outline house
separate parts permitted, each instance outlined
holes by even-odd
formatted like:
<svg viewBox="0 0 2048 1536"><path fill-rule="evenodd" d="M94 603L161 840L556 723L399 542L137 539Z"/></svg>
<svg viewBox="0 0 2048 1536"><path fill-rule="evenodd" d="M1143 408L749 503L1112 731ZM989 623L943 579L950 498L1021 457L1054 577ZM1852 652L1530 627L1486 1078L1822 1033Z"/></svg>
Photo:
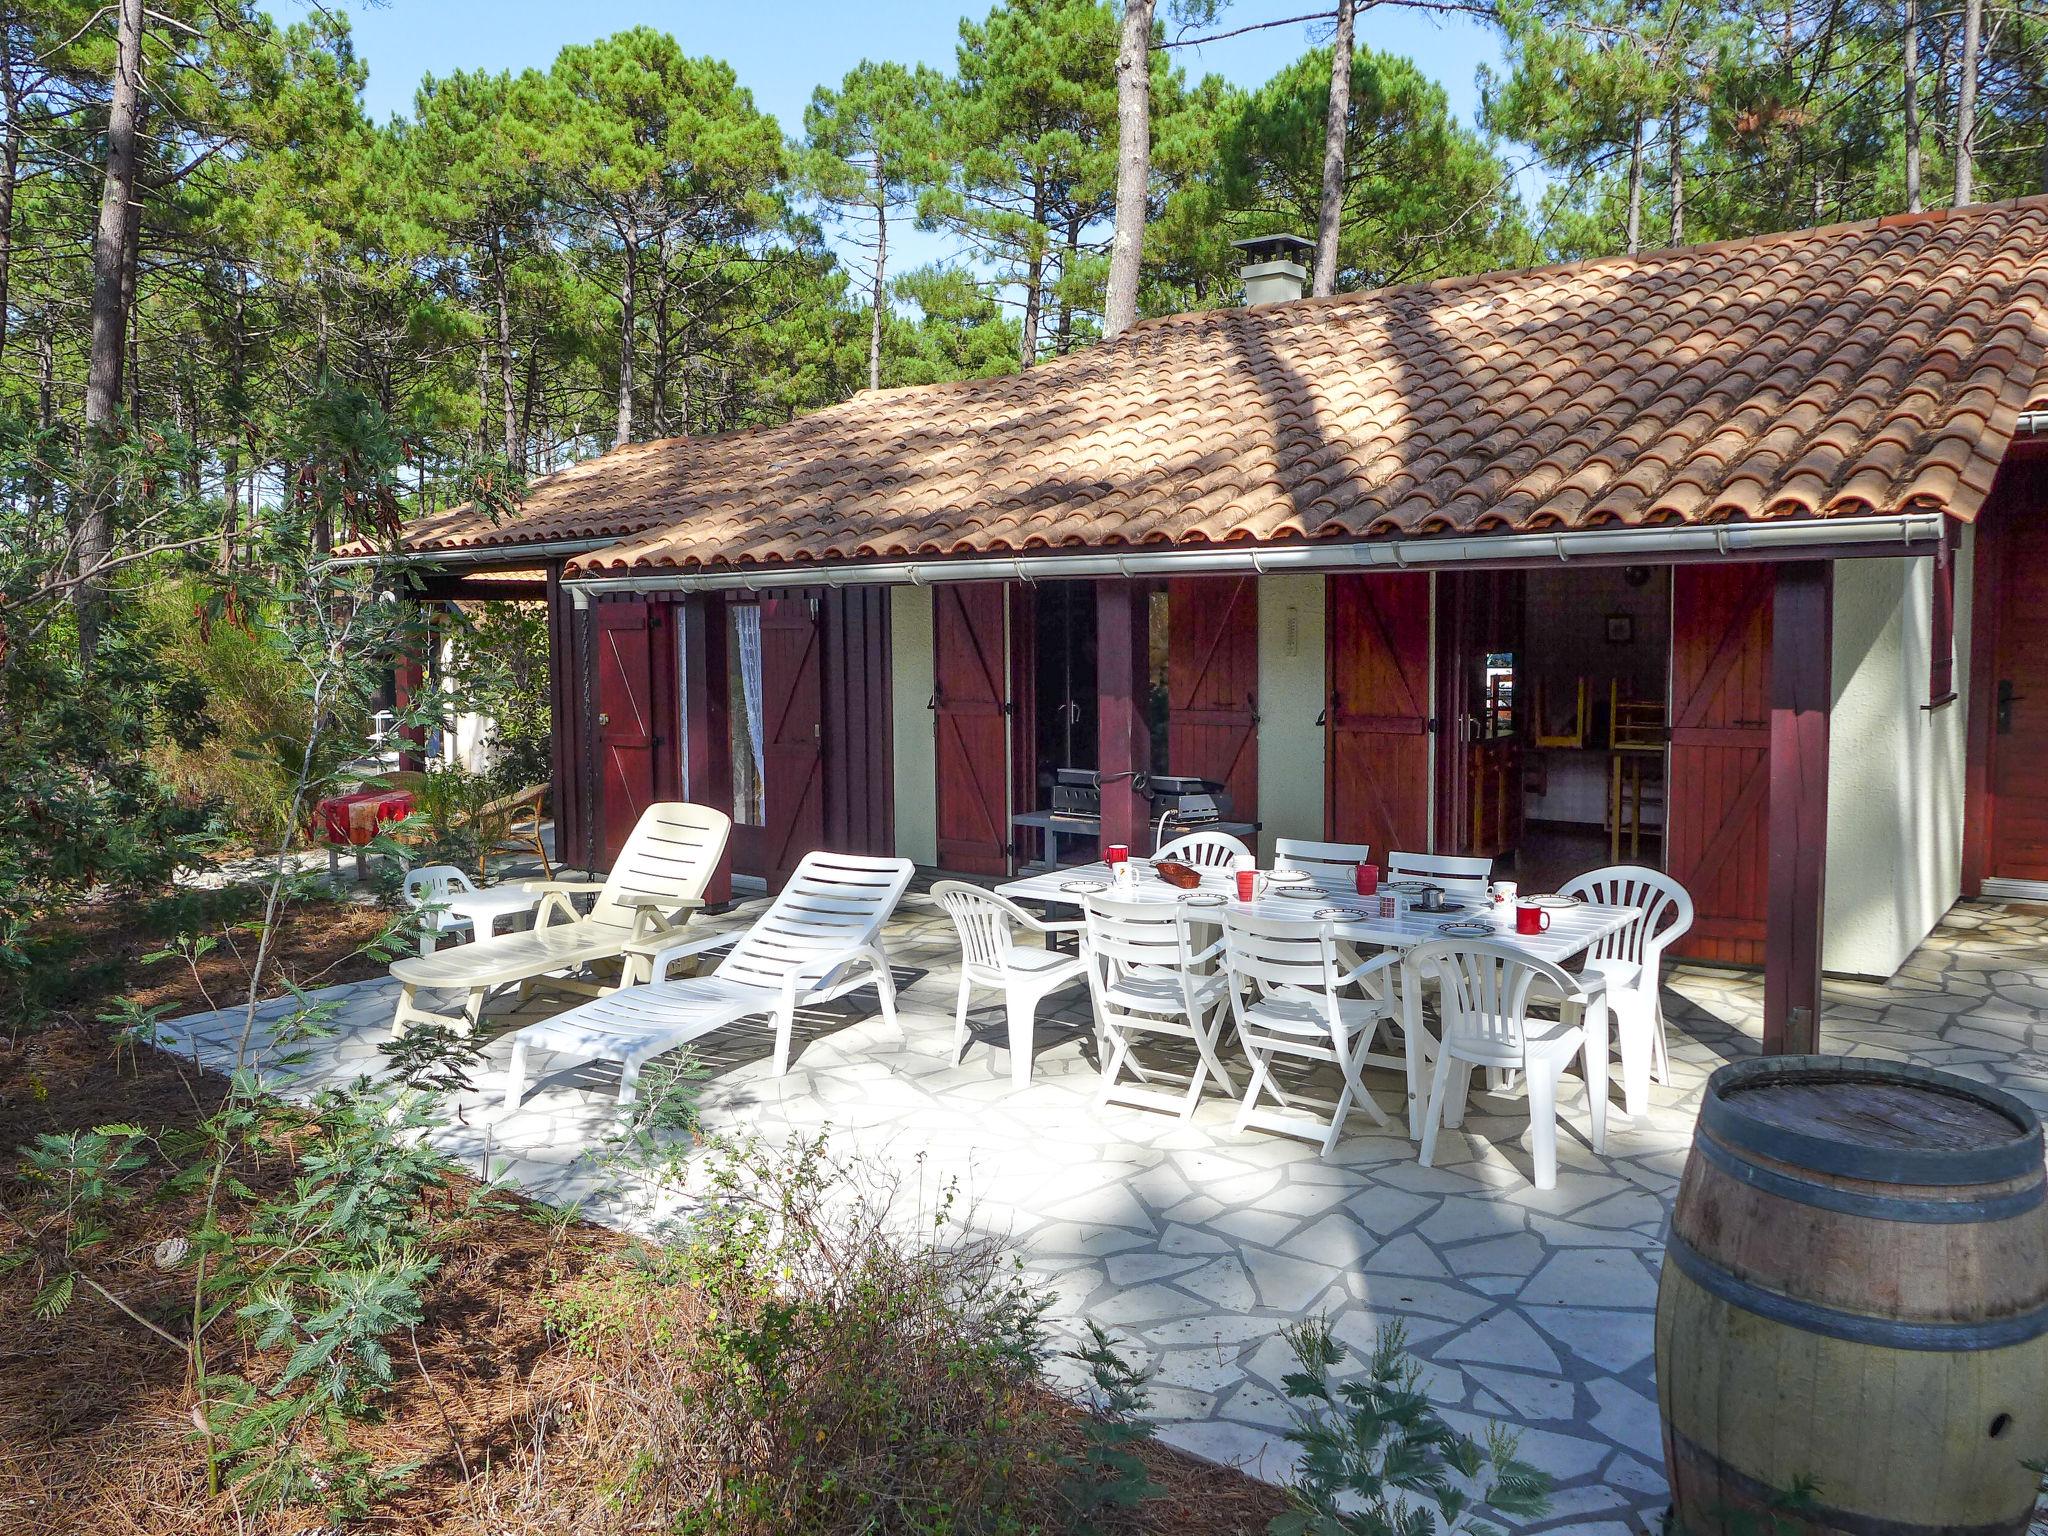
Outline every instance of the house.
<svg viewBox="0 0 2048 1536"><path fill-rule="evenodd" d="M458 510L408 526L403 549L431 565L427 598L544 594L554 643L557 822L567 862L602 865L648 799L685 795L734 812L733 872L772 882L812 846L896 852L951 870L995 875L1036 854L1052 769L1099 770L1102 839L1143 844L1149 810L1134 774L1192 774L1226 786L1236 817L1275 834L1491 854L1531 886L1622 857L1665 865L1695 896L1694 955L1765 968L1770 1046L1811 1045L1821 970L1890 975L1961 894L2048 895L2048 646L2037 644L2048 543L2048 198L1162 320L1013 377L870 393L781 426L622 448L538 481L516 518Z"/></svg>

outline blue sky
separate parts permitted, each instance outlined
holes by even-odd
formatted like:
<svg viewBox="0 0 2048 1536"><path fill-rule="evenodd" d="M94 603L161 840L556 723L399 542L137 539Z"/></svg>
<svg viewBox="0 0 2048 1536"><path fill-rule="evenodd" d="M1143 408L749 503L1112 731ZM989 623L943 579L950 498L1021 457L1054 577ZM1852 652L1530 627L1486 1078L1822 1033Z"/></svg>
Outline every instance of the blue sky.
<svg viewBox="0 0 2048 1536"><path fill-rule="evenodd" d="M866 4L812 0L545 0L392 0L383 6L350 8L359 53L369 68L366 108L377 121L409 110L420 77L464 68L497 71L546 66L561 47L643 24L668 30L690 51L724 58L786 133L801 132L803 106L818 83L835 83L865 56L952 69L959 16L985 14L993 0L871 0ZM1376 49L1408 55L1444 85L1454 112L1470 123L1477 113L1476 69L1500 57L1495 37L1471 19L1384 5L1361 15L1358 39ZM1211 72L1254 86L1328 34L1304 22L1176 51L1177 61L1191 79ZM1294 15L1320 7L1295 0L1228 0L1211 32ZM899 257L907 266L944 254L936 238L903 229Z"/></svg>

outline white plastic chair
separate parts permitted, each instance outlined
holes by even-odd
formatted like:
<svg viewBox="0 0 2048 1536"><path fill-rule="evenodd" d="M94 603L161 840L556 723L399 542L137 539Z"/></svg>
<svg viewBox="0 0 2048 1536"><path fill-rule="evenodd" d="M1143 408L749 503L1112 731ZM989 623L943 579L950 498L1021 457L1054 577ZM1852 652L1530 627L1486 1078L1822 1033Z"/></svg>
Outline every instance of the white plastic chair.
<svg viewBox="0 0 2048 1536"><path fill-rule="evenodd" d="M515 1032L507 1077L506 1112L516 1109L524 1093L528 1049L536 1046L579 1060L618 1060L623 1064L618 1103L632 1103L641 1069L648 1060L750 1016L768 1015L775 1025L774 1075L787 1072L796 1008L826 1002L872 984L886 1023L895 1028L895 986L879 933L913 875L910 860L814 852L805 856L773 902L736 941L731 934L640 946L650 963L652 978ZM729 946L729 952L709 975L670 980L667 973L677 961Z"/></svg>
<svg viewBox="0 0 2048 1536"><path fill-rule="evenodd" d="M460 932L475 927L470 917L452 912L448 905L450 896L475 892L476 888L467 875L455 865L443 864L416 868L405 874L402 888L404 901L418 914L420 929L418 942L420 955L433 954L440 934Z"/></svg>
<svg viewBox="0 0 2048 1536"><path fill-rule="evenodd" d="M1685 889L1663 872L1640 866L1610 866L1578 877L1564 886L1560 894L1577 895L1589 903L1638 909L1637 920L1593 944L1577 979L1587 988L1604 985L1612 1009L1621 1061L1625 1108L1630 1116L1638 1119L1647 1111L1649 1081L1670 1082L1666 1028L1661 1005L1661 966L1665 949L1693 926L1694 904Z"/></svg>
<svg viewBox="0 0 2048 1536"><path fill-rule="evenodd" d="M1334 1151L1350 1108L1361 1104L1375 1124L1386 1125L1388 1117L1364 1085L1359 1072L1369 1062L1403 1068L1405 1058L1395 1054L1371 1055L1371 1046L1394 1012L1389 989L1382 984L1375 993L1345 996L1346 991L1399 965L1399 951L1386 951L1346 970L1330 924L1225 912L1223 924L1225 964L1237 1034L1252 1065L1252 1076L1234 1124L1238 1133L1255 1126L1297 1136L1320 1137L1323 1157ZM1283 1055L1306 1061L1327 1061L1337 1066L1345 1085L1336 1101L1313 1099L1283 1090L1273 1075L1274 1058ZM1262 1093L1270 1093L1280 1107L1265 1111L1258 1106ZM1301 1112L1308 1107L1330 1110L1327 1123Z"/></svg>
<svg viewBox="0 0 2048 1536"><path fill-rule="evenodd" d="M1349 878L1355 867L1370 860L1369 845L1286 838L1277 838L1275 844L1275 869L1300 871L1314 876Z"/></svg>
<svg viewBox="0 0 2048 1536"><path fill-rule="evenodd" d="M1422 879L1442 887L1447 897L1455 900L1484 903L1490 899L1488 887L1491 877L1491 859L1486 857L1411 853L1397 851L1389 854L1387 875L1390 880Z"/></svg>
<svg viewBox="0 0 2048 1536"><path fill-rule="evenodd" d="M1472 1067L1520 1071L1526 1080L1535 1187L1548 1190L1556 1186L1557 1089L1563 1070L1575 1054L1583 1057L1588 1090L1592 1148L1604 1150L1607 1082L1607 1053L1592 1043L1606 1039L1605 989L1586 990L1564 970L1507 944L1491 941L1435 941L1416 947L1408 956L1418 975L1439 982L1441 1033L1424 1125L1420 1162L1431 1166L1439 1128L1461 1124ZM1564 999L1564 1017L1555 1021L1528 1015L1531 991L1540 981Z"/></svg>
<svg viewBox="0 0 2048 1536"><path fill-rule="evenodd" d="M1197 951L1178 903L1089 896L1084 907L1084 955L1097 1029L1106 1050L1097 1105L1116 1102L1169 1110L1186 1120L1193 1112L1210 1077L1234 1098L1236 1086L1217 1054L1229 980L1221 970L1206 969L1222 952L1220 937ZM1134 1038L1147 1033L1193 1041L1199 1057L1185 1090L1177 1095L1120 1084L1126 1066L1144 1084L1154 1075L1131 1056Z"/></svg>
<svg viewBox="0 0 2048 1536"><path fill-rule="evenodd" d="M993 891L961 882L936 883L931 892L952 919L963 953L952 1056L956 1064L963 1059L970 1041L968 1013L972 990L979 987L1000 992L1005 1002L1012 1083L1019 1090L1029 1085L1033 1067L1032 1044L1037 1010L1047 995L1083 980L1087 963L1079 956L1017 944L1014 929L1018 926L1043 935L1081 932L1083 921L1046 922Z"/></svg>
<svg viewBox="0 0 2048 1536"><path fill-rule="evenodd" d="M1233 868L1236 860L1250 857L1250 850L1241 840L1228 834L1211 831L1198 831L1175 838L1158 848L1153 857L1155 862L1170 860L1182 863L1199 870L1226 872Z"/></svg>

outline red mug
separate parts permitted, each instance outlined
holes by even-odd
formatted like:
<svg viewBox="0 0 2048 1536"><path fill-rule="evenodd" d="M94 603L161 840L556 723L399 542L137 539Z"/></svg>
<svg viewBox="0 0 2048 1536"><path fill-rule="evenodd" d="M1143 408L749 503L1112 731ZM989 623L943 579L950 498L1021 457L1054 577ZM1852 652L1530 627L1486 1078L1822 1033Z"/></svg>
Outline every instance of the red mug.
<svg viewBox="0 0 2048 1536"><path fill-rule="evenodd" d="M1355 869L1355 886L1357 894L1362 896L1376 894L1379 885L1380 871L1376 864L1360 863Z"/></svg>
<svg viewBox="0 0 2048 1536"><path fill-rule="evenodd" d="M1257 871L1250 869L1240 869L1235 872L1235 879L1237 898L1240 902L1247 903L1252 902L1256 893Z"/></svg>
<svg viewBox="0 0 2048 1536"><path fill-rule="evenodd" d="M1129 849L1127 844L1113 843L1106 848L1104 856L1105 862L1113 868L1129 859Z"/></svg>
<svg viewBox="0 0 2048 1536"><path fill-rule="evenodd" d="M1518 934L1535 935L1547 931L1551 925L1550 912L1534 905L1524 904L1516 908L1516 927Z"/></svg>

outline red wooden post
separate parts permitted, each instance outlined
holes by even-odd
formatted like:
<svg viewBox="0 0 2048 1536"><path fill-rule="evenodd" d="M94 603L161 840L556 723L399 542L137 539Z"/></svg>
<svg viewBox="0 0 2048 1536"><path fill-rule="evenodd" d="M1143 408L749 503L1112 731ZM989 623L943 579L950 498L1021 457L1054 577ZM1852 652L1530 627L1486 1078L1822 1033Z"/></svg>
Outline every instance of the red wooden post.
<svg viewBox="0 0 2048 1536"><path fill-rule="evenodd" d="M728 677L727 617L722 596L700 593L685 597L680 607L683 659L681 687L684 721L682 788L684 799L732 814L733 786L727 693ZM731 899L732 849L730 839L703 898L710 903L723 903Z"/></svg>
<svg viewBox="0 0 2048 1536"><path fill-rule="evenodd" d="M1142 583L1130 580L1106 580L1096 583L1097 625L1099 768L1101 779L1101 844L1124 843L1137 852L1150 850L1146 838L1148 803L1138 793L1133 776L1149 771L1150 735L1146 705L1149 688L1149 597Z"/></svg>
<svg viewBox="0 0 2048 1536"><path fill-rule="evenodd" d="M1827 823L1833 567L1829 561L1801 561L1779 565L1773 599L1769 765L1769 885L1765 964L1764 1050L1766 1054L1801 1054L1818 1050Z"/></svg>

